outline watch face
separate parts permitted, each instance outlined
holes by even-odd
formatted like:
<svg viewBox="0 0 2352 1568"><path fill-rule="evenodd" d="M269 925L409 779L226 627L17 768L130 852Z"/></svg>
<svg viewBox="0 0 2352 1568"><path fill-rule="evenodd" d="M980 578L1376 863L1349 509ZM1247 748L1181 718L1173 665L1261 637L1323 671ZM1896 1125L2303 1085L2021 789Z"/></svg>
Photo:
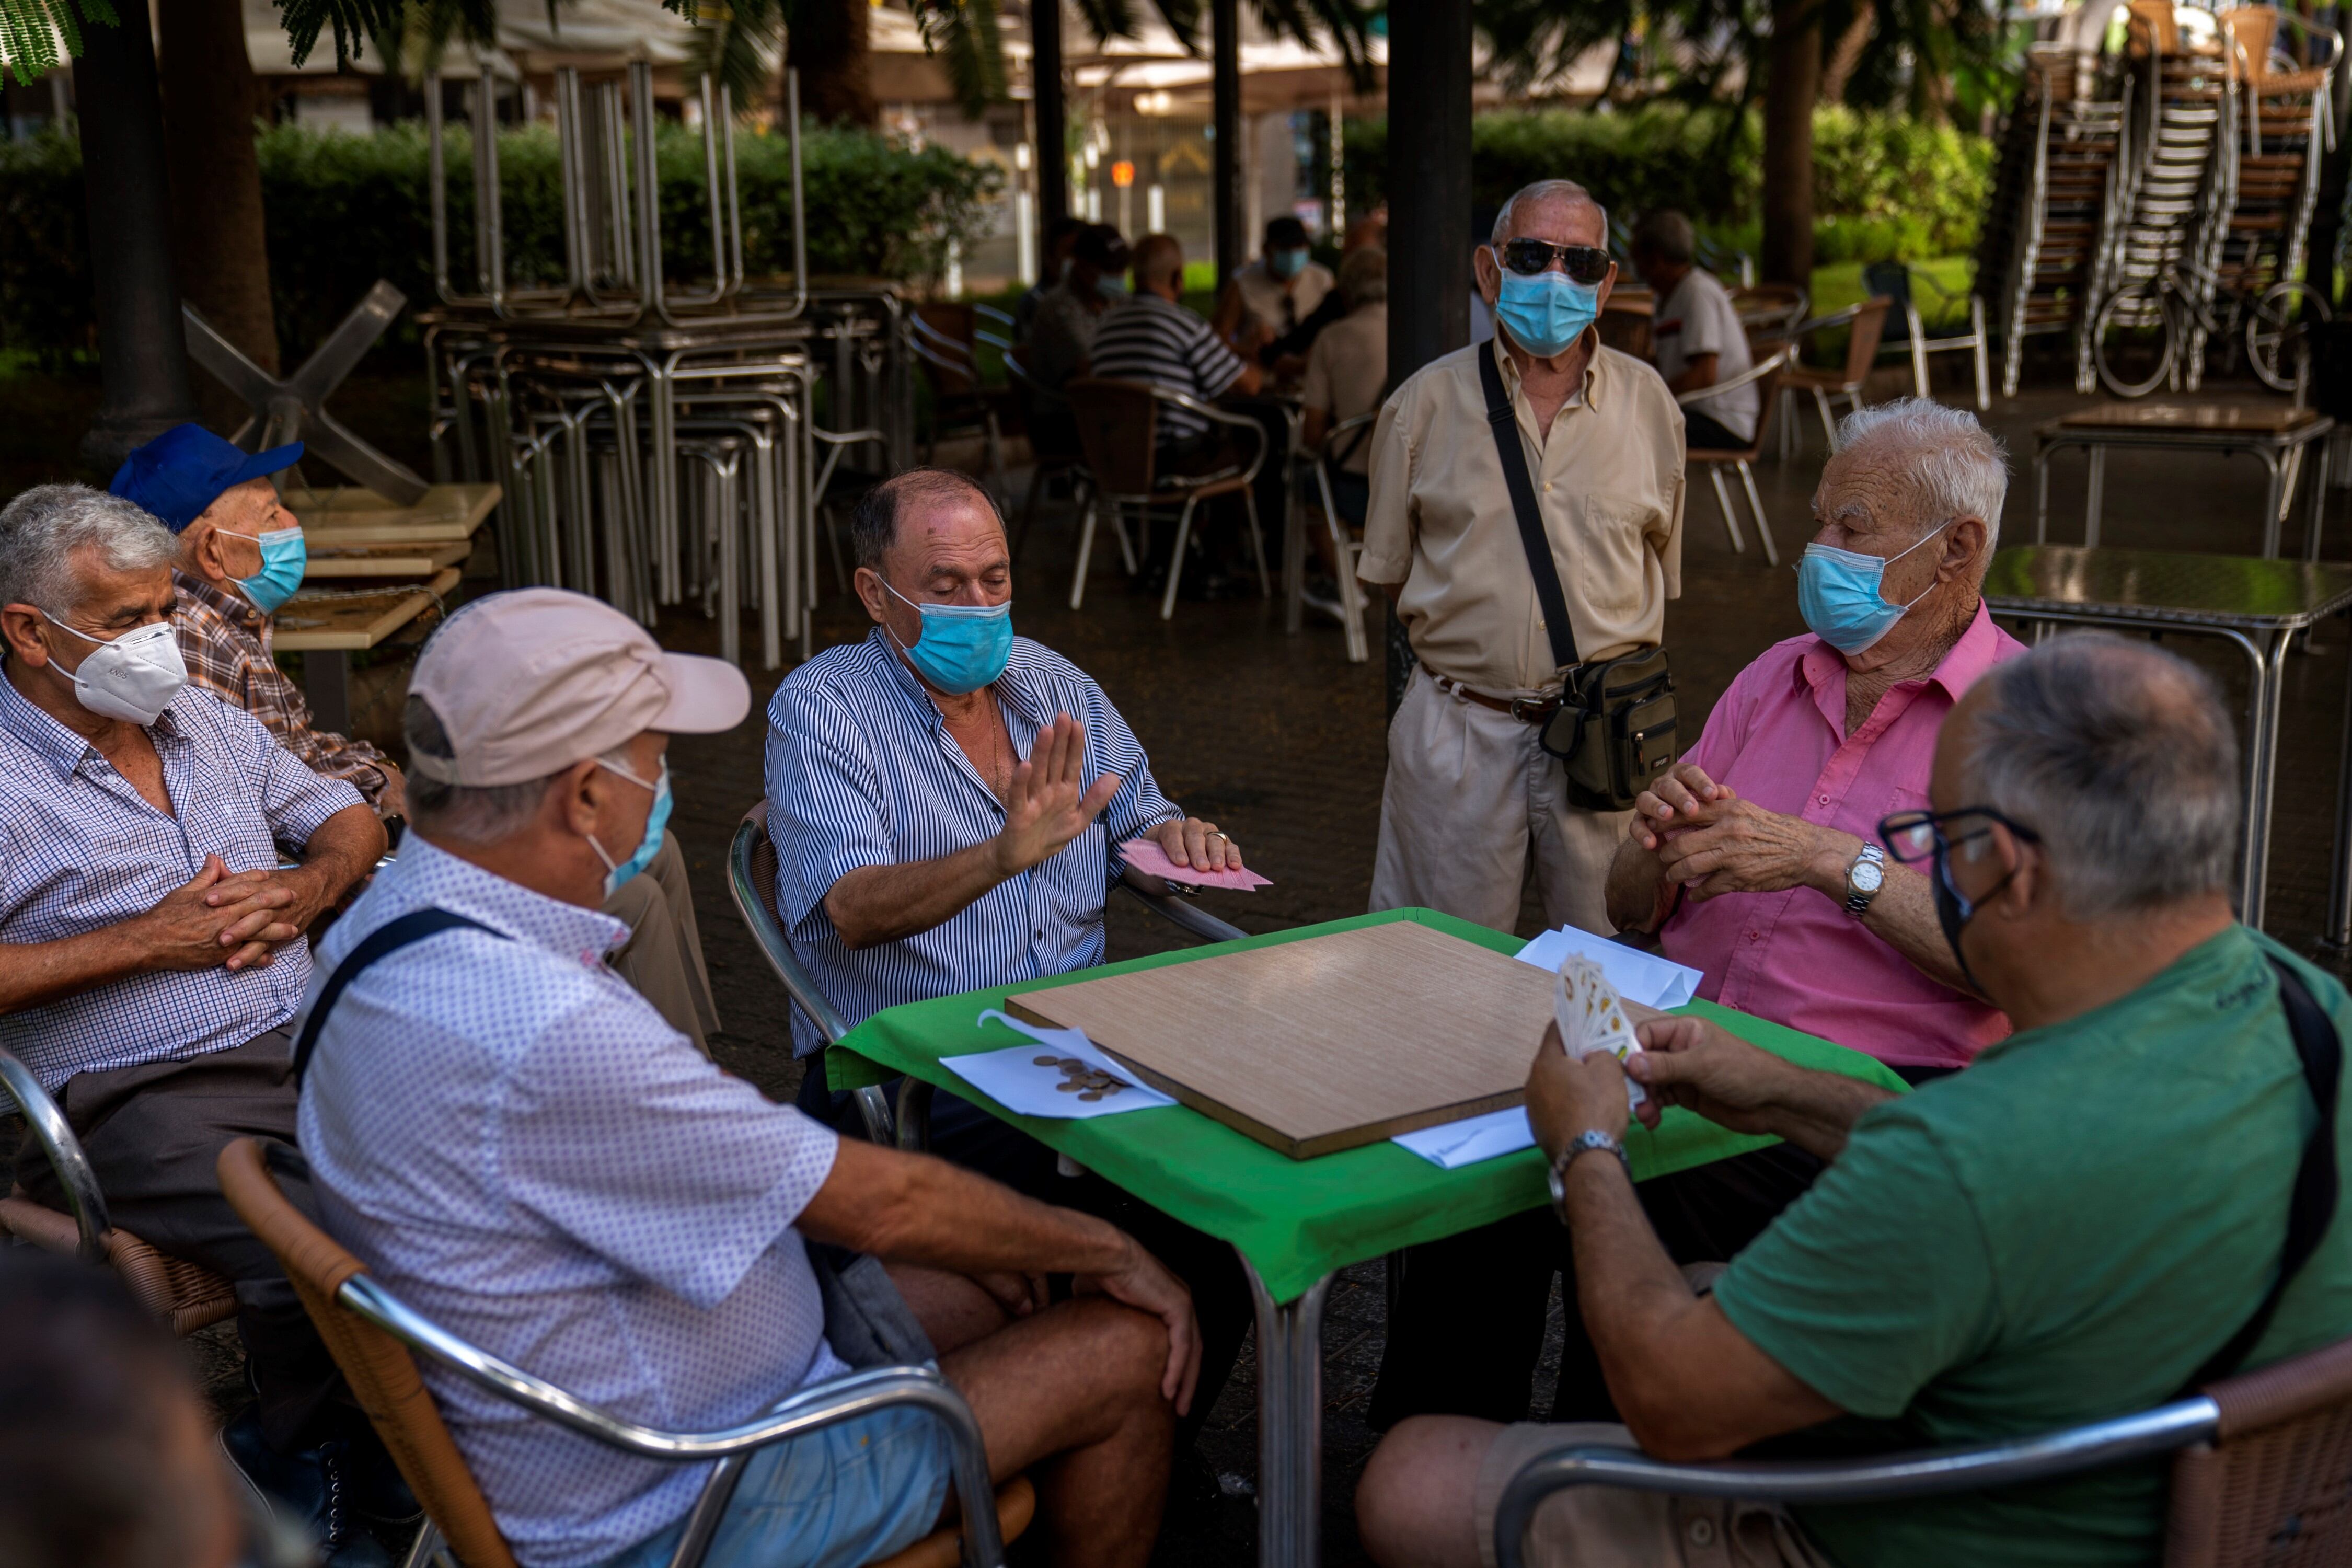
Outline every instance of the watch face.
<svg viewBox="0 0 2352 1568"><path fill-rule="evenodd" d="M1880 890L1884 878L1883 868L1875 860L1864 858L1853 865L1850 871L1850 881L1856 891L1874 894Z"/></svg>

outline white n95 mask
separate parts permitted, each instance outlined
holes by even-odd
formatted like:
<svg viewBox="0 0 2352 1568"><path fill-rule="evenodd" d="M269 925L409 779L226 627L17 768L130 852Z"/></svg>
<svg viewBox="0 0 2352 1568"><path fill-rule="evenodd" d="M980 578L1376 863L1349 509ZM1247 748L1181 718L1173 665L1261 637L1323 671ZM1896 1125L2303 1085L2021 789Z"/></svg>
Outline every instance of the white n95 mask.
<svg viewBox="0 0 2352 1568"><path fill-rule="evenodd" d="M187 674L172 621L167 619L132 629L110 641L89 636L45 610L41 612L53 625L96 647L71 674L77 698L85 709L104 716L147 725L152 724L186 684Z"/></svg>

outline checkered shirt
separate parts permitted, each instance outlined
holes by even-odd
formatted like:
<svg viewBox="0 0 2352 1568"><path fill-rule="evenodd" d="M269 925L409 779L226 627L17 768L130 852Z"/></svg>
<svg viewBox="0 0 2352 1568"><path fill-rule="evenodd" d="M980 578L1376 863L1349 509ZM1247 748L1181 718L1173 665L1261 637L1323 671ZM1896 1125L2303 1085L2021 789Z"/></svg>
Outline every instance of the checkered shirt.
<svg viewBox="0 0 2352 1568"><path fill-rule="evenodd" d="M890 1005L1069 972L1101 963L1104 948L1103 911L1119 844L1182 813L1161 794L1137 738L1099 686L1067 660L1032 640L1015 637L1006 670L994 686L1016 753L1026 760L1041 730L1065 712L1085 724L1084 783L1116 772L1125 782L1098 819L1055 856L994 888L940 925L908 938L853 952L843 943L822 903L832 886L851 870L943 858L996 836L1004 811L947 730L942 715L877 627L864 642L833 648L788 675L771 701L765 766L770 832L778 854L777 909L794 949L825 997L851 1026ZM811 1021L793 1010L796 1054L813 1053L823 1041Z"/></svg>
<svg viewBox="0 0 2352 1568"><path fill-rule="evenodd" d="M244 599L176 570L174 626L191 681L252 714L313 772L352 783L372 805L377 804L390 782L378 764L385 761L384 753L368 742L315 729L303 693L273 662L271 619Z"/></svg>
<svg viewBox="0 0 2352 1568"><path fill-rule="evenodd" d="M310 773L249 716L205 692L184 690L149 729L176 815L159 812L88 742L23 698L0 665L0 944L28 944L83 934L146 912L200 871L207 853L219 855L231 872L275 866L279 842L298 850L327 818L362 802L350 785ZM307 942L282 945L268 967L144 973L109 982L54 1002L0 1016L0 1045L25 1061L52 1093L75 1074L192 1058L235 1047L286 1022L299 1003L310 969Z"/></svg>
<svg viewBox="0 0 2352 1568"><path fill-rule="evenodd" d="M447 854L413 832L391 865L320 943L319 984L360 941L397 916L433 906L480 921L504 936L461 929L438 933L381 959L347 987L322 1029L301 1089L299 1127L327 1228L396 1296L459 1336L625 1419L673 1430L718 1428L750 1418L804 1384L846 1372L823 1339L823 1301L793 1221L830 1173L835 1134L715 1067L604 963L628 927L595 910L554 901ZM663 1531L688 1513L709 1469L635 1458L556 1426L429 1364L424 1373L452 1433L523 1568L583 1568Z"/></svg>

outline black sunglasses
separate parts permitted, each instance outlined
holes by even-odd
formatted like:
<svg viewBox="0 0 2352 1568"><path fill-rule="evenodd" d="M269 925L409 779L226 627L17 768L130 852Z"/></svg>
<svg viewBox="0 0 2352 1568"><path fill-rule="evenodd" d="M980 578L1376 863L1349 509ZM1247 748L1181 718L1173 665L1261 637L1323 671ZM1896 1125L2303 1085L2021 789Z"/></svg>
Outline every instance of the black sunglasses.
<svg viewBox="0 0 2352 1568"><path fill-rule="evenodd" d="M1908 864L1932 858L1932 874L1954 901L1963 921L1973 914L1975 904L1961 892L1950 876L1949 858L1953 847L1986 836L1996 822L2022 842L2040 844L2039 833L1990 807L1971 806L1947 812L1916 811L1893 814L1880 820L1878 834L1896 860ZM1960 833L1948 832L1946 826L1965 818L1980 818L1986 824Z"/></svg>
<svg viewBox="0 0 2352 1568"><path fill-rule="evenodd" d="M1561 245L1533 238L1513 238L1496 248L1504 265L1517 274L1532 277L1542 274L1557 260L1571 279L1584 285L1598 285L1608 278L1613 261L1606 248L1578 245Z"/></svg>

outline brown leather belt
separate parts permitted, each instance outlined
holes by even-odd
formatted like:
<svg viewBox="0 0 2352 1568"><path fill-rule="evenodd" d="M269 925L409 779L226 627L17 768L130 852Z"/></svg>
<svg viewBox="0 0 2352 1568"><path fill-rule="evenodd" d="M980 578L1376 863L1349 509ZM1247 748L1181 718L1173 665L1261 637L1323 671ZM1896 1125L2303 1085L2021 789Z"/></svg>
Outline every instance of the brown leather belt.
<svg viewBox="0 0 2352 1568"><path fill-rule="evenodd" d="M1563 697L1558 693L1539 698L1503 699L1481 692L1433 672L1431 676L1433 684L1445 695L1470 701L1534 726L1544 725L1562 706Z"/></svg>

